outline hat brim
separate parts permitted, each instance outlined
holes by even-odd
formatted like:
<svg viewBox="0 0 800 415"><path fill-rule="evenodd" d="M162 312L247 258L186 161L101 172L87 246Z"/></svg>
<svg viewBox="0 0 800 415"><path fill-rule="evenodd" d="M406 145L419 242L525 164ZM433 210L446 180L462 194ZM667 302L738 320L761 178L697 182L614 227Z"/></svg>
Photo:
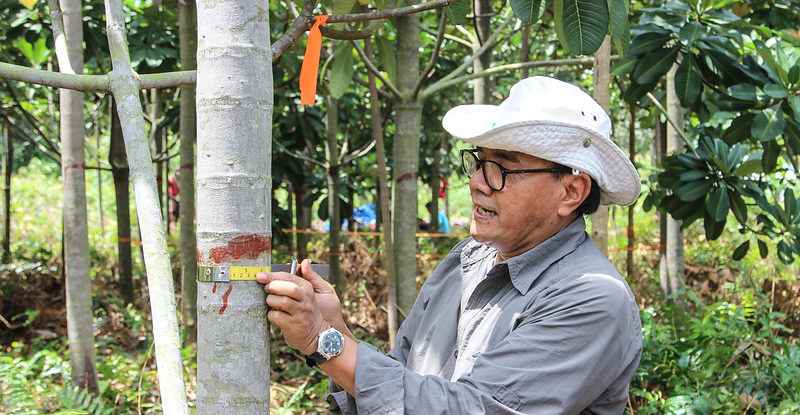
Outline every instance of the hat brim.
<svg viewBox="0 0 800 415"><path fill-rule="evenodd" d="M635 203L641 191L641 184L639 176L633 164L617 145L601 133L578 125L551 121L522 121L495 127L493 123L499 110L499 106L489 105L461 105L450 110L443 119L442 124L449 133L458 138L477 146L525 153L585 172L597 182L601 191L600 203L605 205L614 204L625 206Z"/></svg>

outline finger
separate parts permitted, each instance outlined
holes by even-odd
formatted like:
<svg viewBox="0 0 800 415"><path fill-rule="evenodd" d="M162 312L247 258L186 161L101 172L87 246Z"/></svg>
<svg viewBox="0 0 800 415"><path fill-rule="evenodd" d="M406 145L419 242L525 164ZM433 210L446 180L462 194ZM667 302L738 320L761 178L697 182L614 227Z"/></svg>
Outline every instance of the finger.
<svg viewBox="0 0 800 415"><path fill-rule="evenodd" d="M260 272L256 274L256 281L261 284L266 284L268 281L268 272Z"/></svg>
<svg viewBox="0 0 800 415"><path fill-rule="evenodd" d="M311 283L315 290L315 291L319 291L324 290L331 285L317 273L312 269L311 263L309 259L304 259L300 265L301 272L300 276Z"/></svg>
<svg viewBox="0 0 800 415"><path fill-rule="evenodd" d="M297 301L289 297L278 295L271 294L266 296L266 304L270 307L274 309L278 309L290 315L294 315L300 308L300 303Z"/></svg>
<svg viewBox="0 0 800 415"><path fill-rule="evenodd" d="M305 297L303 290L298 284L292 281L278 280L274 280L265 285L265 291L270 294L289 297L297 301L302 301Z"/></svg>

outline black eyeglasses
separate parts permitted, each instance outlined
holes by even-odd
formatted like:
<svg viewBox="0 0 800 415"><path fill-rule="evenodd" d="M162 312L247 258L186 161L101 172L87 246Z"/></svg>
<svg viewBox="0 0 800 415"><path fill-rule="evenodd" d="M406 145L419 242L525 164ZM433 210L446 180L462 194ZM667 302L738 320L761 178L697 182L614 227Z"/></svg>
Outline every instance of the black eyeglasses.
<svg viewBox="0 0 800 415"><path fill-rule="evenodd" d="M477 149L462 149L461 156L462 167L465 174L470 177L481 167L484 179L488 186L494 191L500 191L504 188L505 184L506 175L510 174L533 173L564 173L572 171L569 167L561 166L549 168L512 170L507 169L498 163L490 160L480 160Z"/></svg>

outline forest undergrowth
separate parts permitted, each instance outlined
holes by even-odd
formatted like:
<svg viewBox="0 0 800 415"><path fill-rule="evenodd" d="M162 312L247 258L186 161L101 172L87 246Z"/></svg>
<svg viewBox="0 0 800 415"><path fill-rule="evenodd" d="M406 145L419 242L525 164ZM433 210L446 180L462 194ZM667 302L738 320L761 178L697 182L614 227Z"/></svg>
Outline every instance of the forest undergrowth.
<svg viewBox="0 0 800 415"><path fill-rule="evenodd" d="M800 325L800 285L788 269L774 269L752 257L735 263L726 256L698 248L696 253L690 247L686 274L687 288L684 295L664 302L658 292L657 253L647 249L635 251L635 275L628 278L642 311L644 351L640 366L632 383L627 412L639 414L800 414L800 346L797 335ZM138 296L133 304L124 305L118 294L113 266L94 271L94 309L100 395L98 399L69 386L70 374L63 281L59 256L45 253L18 258L0 270L0 413L119 414L161 413L144 276L140 272L136 280ZM341 259L344 278L341 290L347 323L358 337L388 351L385 273L376 240L349 237ZM317 370L308 368L299 354L285 345L278 333L271 332L271 414L326 413L327 379ZM457 240L451 238L444 240L420 240L418 264L419 285ZM195 402L196 371L193 346L183 350L189 402ZM327 249L322 239L314 242L309 256L313 261L327 262ZM625 251L614 251L611 256L619 269L625 270Z"/></svg>

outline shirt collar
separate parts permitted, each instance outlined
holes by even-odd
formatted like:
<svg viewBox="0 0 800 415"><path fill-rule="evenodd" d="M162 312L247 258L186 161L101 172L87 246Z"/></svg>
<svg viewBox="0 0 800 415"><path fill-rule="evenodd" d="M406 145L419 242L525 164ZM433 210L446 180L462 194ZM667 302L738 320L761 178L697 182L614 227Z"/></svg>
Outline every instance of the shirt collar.
<svg viewBox="0 0 800 415"><path fill-rule="evenodd" d="M566 227L540 244L522 254L497 264L496 267L503 267L507 269L512 284L522 295L526 294L540 275L556 261L573 251L586 240L587 236L585 232L585 221L581 215ZM462 248L461 257L462 266L467 268L489 255L495 256L496 250L480 243L473 241Z"/></svg>

